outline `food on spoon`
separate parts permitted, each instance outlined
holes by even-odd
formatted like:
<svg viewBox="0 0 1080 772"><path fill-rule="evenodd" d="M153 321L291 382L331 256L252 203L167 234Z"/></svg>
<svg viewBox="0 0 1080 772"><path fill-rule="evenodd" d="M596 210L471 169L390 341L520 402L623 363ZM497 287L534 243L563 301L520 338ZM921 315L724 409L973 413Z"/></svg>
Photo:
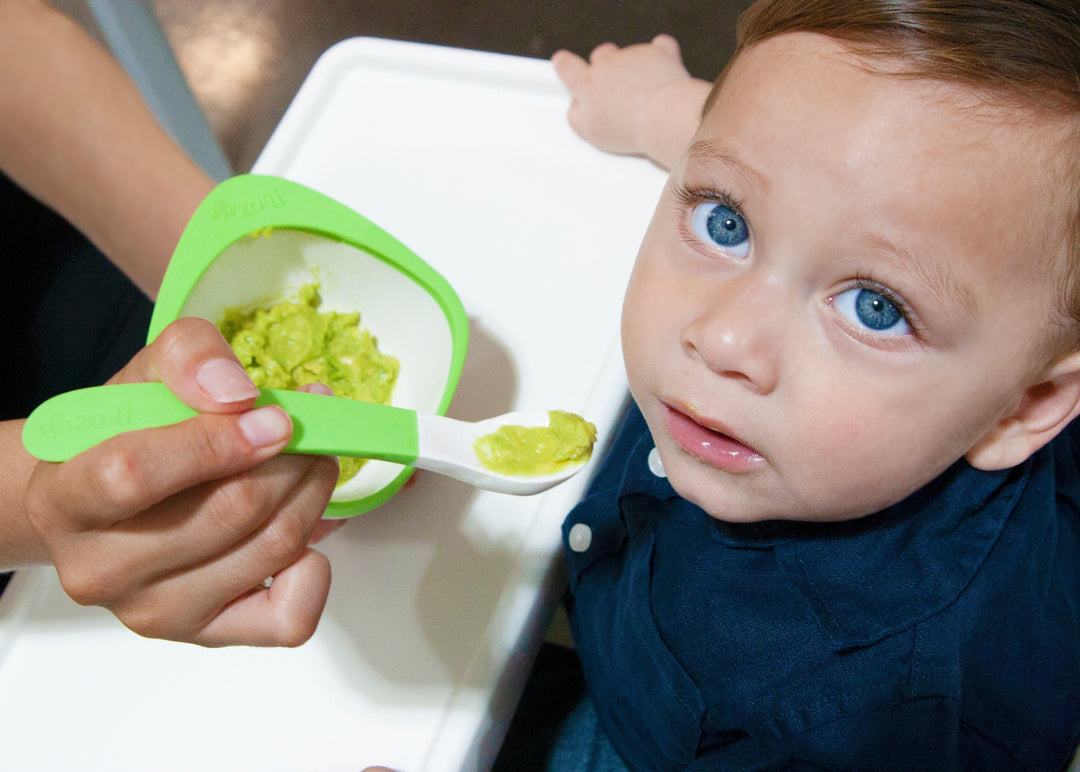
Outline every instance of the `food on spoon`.
<svg viewBox="0 0 1080 772"><path fill-rule="evenodd" d="M578 415L564 411L549 411L549 427L505 426L476 440L473 447L483 468L508 475L537 475L552 474L585 461L590 457L596 438L596 427Z"/></svg>
<svg viewBox="0 0 1080 772"><path fill-rule="evenodd" d="M317 282L302 287L295 298L283 300L263 308L226 309L219 327L255 384L261 388L292 389L315 382L325 383L337 396L388 405L399 370L398 360L379 351L375 337L361 326L359 312L344 313L319 311L321 299ZM338 486L355 476L366 459L341 457Z"/></svg>

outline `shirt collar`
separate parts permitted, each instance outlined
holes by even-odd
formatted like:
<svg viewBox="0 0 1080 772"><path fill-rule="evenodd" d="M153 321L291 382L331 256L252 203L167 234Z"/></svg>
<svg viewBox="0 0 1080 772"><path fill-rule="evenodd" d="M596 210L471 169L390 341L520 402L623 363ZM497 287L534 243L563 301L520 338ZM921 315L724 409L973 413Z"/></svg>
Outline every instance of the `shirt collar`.
<svg viewBox="0 0 1080 772"><path fill-rule="evenodd" d="M973 579L997 541L1020 498L1029 477L1030 462L1009 470L990 472L976 470L961 460L931 483L899 503L879 513L857 520L807 526L801 536L778 547L778 553L836 649L868 645L930 617L954 602Z"/></svg>
<svg viewBox="0 0 1080 772"><path fill-rule="evenodd" d="M977 470L961 460L925 487L890 508L864 518L834 523L809 523L778 521L736 525L714 520L719 542L735 549L773 549L793 585L800 592L837 650L867 645L920 622L953 603L981 567L1018 502L1031 473L1032 460L1010 470L987 472ZM680 498L667 479L650 470L649 455L655 452L651 436L642 421L642 431L626 462L620 497L638 494L661 500Z"/></svg>

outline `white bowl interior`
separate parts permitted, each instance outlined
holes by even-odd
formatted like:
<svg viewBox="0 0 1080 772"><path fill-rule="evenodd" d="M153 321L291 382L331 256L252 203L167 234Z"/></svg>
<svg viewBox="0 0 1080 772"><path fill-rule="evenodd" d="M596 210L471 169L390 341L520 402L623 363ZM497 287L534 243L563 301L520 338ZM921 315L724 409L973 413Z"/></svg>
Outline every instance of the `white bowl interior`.
<svg viewBox="0 0 1080 772"><path fill-rule="evenodd" d="M437 410L450 373L453 349L452 334L445 315L435 298L422 286L394 266L351 245L322 236L293 230L274 230L268 234L246 237L228 247L214 260L190 292L181 310L181 316L198 316L219 324L226 308L258 308L294 296L306 283L319 282L323 311L359 311L361 326L372 331L381 352L399 358L400 372L390 401L393 405L430 413ZM392 482L402 470L401 465L369 460L358 474L335 491L332 501L352 501L371 495Z"/></svg>

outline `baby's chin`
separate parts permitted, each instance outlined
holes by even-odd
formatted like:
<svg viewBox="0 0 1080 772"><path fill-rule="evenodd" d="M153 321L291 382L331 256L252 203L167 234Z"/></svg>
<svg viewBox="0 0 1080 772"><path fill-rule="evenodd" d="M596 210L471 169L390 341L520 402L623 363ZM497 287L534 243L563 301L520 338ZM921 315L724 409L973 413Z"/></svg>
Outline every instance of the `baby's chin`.
<svg viewBox="0 0 1080 772"><path fill-rule="evenodd" d="M689 473L677 468L668 471L668 481L679 496L700 508L714 519L733 524L743 524L780 519L791 519L782 517L776 512L760 506L762 500L760 496L752 492L736 492L724 489L735 486L720 485L705 479L706 475ZM752 506L748 499L756 499L757 506Z"/></svg>
<svg viewBox="0 0 1080 772"><path fill-rule="evenodd" d="M754 470L744 473L732 473L714 468L692 456L665 435L654 432L653 437L661 456L667 481L681 497L699 507L714 519L733 524L745 524L772 521L823 523L859 519L885 508L903 498L898 490L886 491L879 497L867 498L868 486L839 486L834 490L825 490L820 484L820 475L812 475L796 484L768 461Z"/></svg>
<svg viewBox="0 0 1080 772"><path fill-rule="evenodd" d="M775 492L754 485L745 479L717 481L704 474L687 473L683 470L671 469L667 480L681 497L697 506L714 519L731 524L746 524L775 521L814 523L836 522L861 518L877 510L853 511L837 502L807 501L796 505L794 495L778 501Z"/></svg>

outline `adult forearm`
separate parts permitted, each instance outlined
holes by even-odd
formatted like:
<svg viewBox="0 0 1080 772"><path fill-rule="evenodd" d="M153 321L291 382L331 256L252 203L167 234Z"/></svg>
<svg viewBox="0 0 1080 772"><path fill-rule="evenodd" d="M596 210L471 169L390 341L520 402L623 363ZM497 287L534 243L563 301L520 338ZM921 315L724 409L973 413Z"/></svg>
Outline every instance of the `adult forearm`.
<svg viewBox="0 0 1080 772"><path fill-rule="evenodd" d="M213 185L212 180L183 152L154 119L131 80L110 55L72 21L37 0L0 0L0 169L28 191L72 222L147 294L154 297L173 248L191 214Z"/></svg>

